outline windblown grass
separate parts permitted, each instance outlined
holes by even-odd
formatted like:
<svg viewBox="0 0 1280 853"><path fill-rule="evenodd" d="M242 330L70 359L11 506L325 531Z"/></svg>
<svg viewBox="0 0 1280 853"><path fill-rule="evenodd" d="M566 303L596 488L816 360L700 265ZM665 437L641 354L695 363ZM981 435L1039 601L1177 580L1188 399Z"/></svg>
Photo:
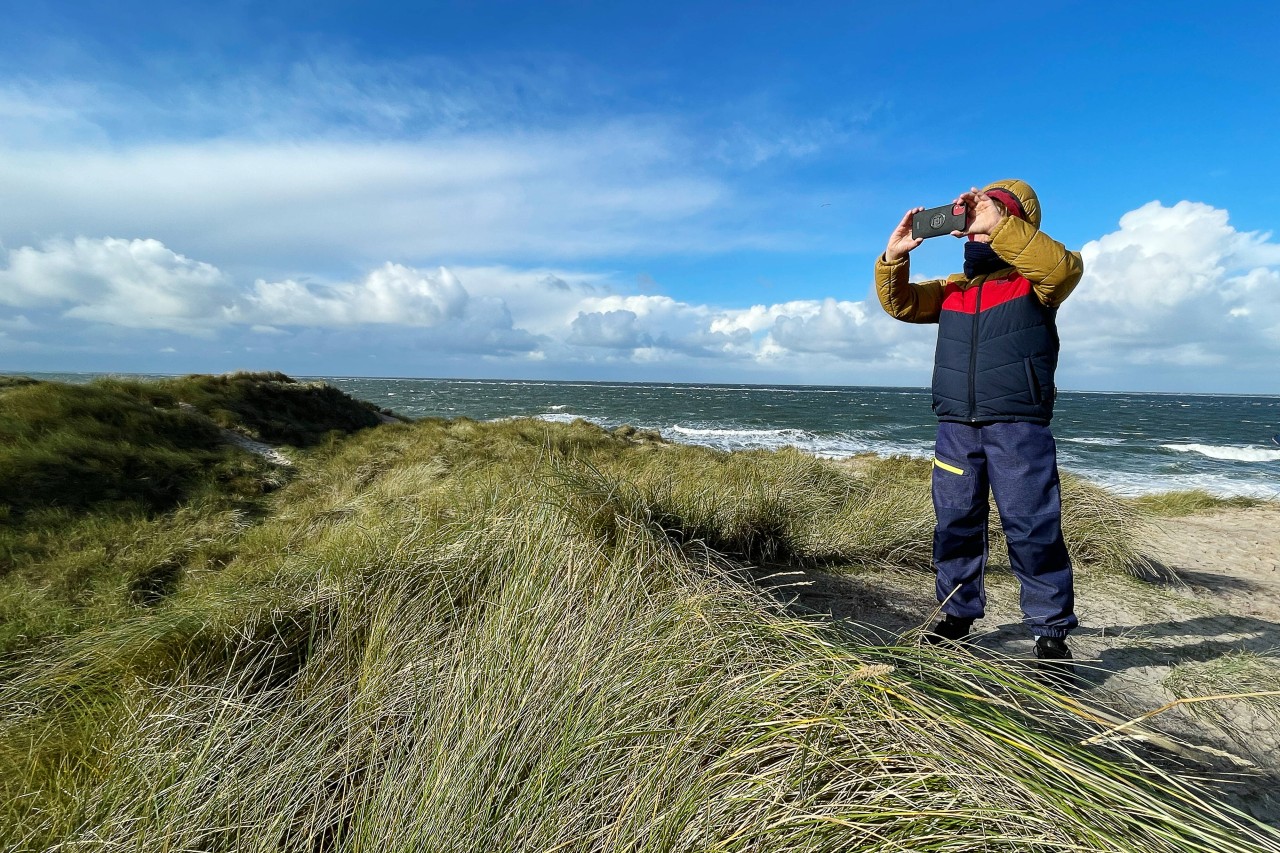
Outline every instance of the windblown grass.
<svg viewBox="0 0 1280 853"><path fill-rule="evenodd" d="M0 848L161 851L902 851L1237 851L1280 850L1280 836L1215 803L1212 795L1133 756L1076 746L1093 726L1075 705L997 664L910 648L871 648L824 620L800 620L732 578L743 562L767 561L919 564L921 524L928 529L927 487L902 460L857 478L795 452L728 454L613 435L585 423L429 421L387 426L315 445L259 521L220 543L221 556L185 573L160 601L21 653L0 681Z"/></svg>
<svg viewBox="0 0 1280 853"><path fill-rule="evenodd" d="M1240 651L1209 660L1179 664L1172 669L1164 680L1165 687L1179 699L1196 699L1211 697L1206 701L1193 701L1182 706L1187 713L1212 723L1229 737L1246 754L1260 760L1272 759L1280 726L1280 663L1280 656Z"/></svg>
<svg viewBox="0 0 1280 853"><path fill-rule="evenodd" d="M41 382L0 387L0 506L6 507L5 515L20 515L45 507L81 510L133 504L156 510L170 509L192 495L206 471L230 458L216 427L207 420L177 409L164 409L100 387Z"/></svg>
<svg viewBox="0 0 1280 853"><path fill-rule="evenodd" d="M869 493L860 509L863 527L854 526L861 531L863 543L879 543L881 551L862 552L880 566L886 563L928 569L931 565L931 539L934 522L930 494L931 461L923 459L897 457L861 466L859 480L865 480ZM1061 477L1064 537L1076 567L1111 572L1122 571L1143 579L1150 576L1151 560L1142 553L1136 534L1145 515L1139 507L1081 478L1064 472ZM992 497L989 510L990 562L995 565L1008 565L1007 547L996 503ZM834 555L845 561L853 556L838 549Z"/></svg>
<svg viewBox="0 0 1280 853"><path fill-rule="evenodd" d="M382 423L381 415L393 415L365 401L358 400L323 382L300 382L282 373L237 372L223 375L192 375L176 378L144 382L114 378L99 380L98 385L162 405L169 400L176 400L204 414L220 427L234 430L260 441L306 447L318 444L334 432L346 434Z"/></svg>
<svg viewBox="0 0 1280 853"><path fill-rule="evenodd" d="M1268 501L1244 496L1223 497L1214 495L1202 490L1187 490L1143 495L1132 499L1133 504L1142 512L1161 517L1180 517L1202 512L1234 508L1248 508L1265 505Z"/></svg>
<svg viewBox="0 0 1280 853"><path fill-rule="evenodd" d="M0 386L0 654L127 616L137 607L154 605L174 590L184 573L229 562L235 540L260 512L263 496L283 484L284 474L259 458L225 443L223 427L260 438L287 435L304 444L381 422L374 407L354 400L327 386L297 383L281 374L235 374L223 377L194 376L149 383L107 379L81 386L6 376Z"/></svg>

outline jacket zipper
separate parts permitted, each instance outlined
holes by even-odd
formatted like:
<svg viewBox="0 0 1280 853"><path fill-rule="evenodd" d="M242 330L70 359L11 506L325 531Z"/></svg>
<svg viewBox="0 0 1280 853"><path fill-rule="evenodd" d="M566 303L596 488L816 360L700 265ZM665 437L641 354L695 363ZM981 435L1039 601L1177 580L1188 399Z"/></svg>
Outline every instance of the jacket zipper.
<svg viewBox="0 0 1280 853"><path fill-rule="evenodd" d="M977 285L977 291L971 340L971 347L969 373L969 386L968 390L969 398L969 418L971 422L976 421L976 371L978 350L979 318L981 310L982 282Z"/></svg>

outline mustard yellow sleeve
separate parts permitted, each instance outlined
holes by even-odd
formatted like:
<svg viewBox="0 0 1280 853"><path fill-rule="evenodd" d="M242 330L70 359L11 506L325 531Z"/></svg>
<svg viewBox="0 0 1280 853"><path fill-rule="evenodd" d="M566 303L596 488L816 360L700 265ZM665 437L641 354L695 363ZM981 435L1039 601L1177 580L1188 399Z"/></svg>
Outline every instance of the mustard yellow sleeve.
<svg viewBox="0 0 1280 853"><path fill-rule="evenodd" d="M909 255L890 263L882 254L875 263L875 280L877 295L884 310L896 319L914 323L934 323L938 321L942 303L943 281L937 280L915 283L909 282Z"/></svg>
<svg viewBox="0 0 1280 853"><path fill-rule="evenodd" d="M1078 284L1083 274L1083 262L1080 253L1067 250L1064 246L1023 220L1007 215L991 232L991 245L993 250L1031 282L1038 299L1047 307L1056 308L1066 299Z"/></svg>

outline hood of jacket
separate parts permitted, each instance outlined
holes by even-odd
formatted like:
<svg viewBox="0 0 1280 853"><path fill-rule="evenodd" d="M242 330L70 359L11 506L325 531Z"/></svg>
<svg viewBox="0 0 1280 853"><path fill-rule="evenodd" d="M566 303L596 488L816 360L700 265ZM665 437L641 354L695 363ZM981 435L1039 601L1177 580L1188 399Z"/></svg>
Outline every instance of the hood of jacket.
<svg viewBox="0 0 1280 853"><path fill-rule="evenodd" d="M992 182L983 188L983 192L995 189L1003 189L1017 198L1022 207L1027 222L1038 230L1041 224L1041 208L1037 195L1030 185L1019 179L1003 179Z"/></svg>

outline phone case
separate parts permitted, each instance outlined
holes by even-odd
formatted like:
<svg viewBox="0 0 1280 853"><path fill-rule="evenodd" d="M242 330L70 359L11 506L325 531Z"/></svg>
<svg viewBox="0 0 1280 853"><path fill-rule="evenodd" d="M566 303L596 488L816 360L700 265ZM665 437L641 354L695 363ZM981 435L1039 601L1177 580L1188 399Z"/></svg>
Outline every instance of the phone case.
<svg viewBox="0 0 1280 853"><path fill-rule="evenodd" d="M928 209L914 215L912 219L912 235L916 238L927 238L950 234L954 231L965 231L965 206L961 204L949 204L942 206Z"/></svg>

